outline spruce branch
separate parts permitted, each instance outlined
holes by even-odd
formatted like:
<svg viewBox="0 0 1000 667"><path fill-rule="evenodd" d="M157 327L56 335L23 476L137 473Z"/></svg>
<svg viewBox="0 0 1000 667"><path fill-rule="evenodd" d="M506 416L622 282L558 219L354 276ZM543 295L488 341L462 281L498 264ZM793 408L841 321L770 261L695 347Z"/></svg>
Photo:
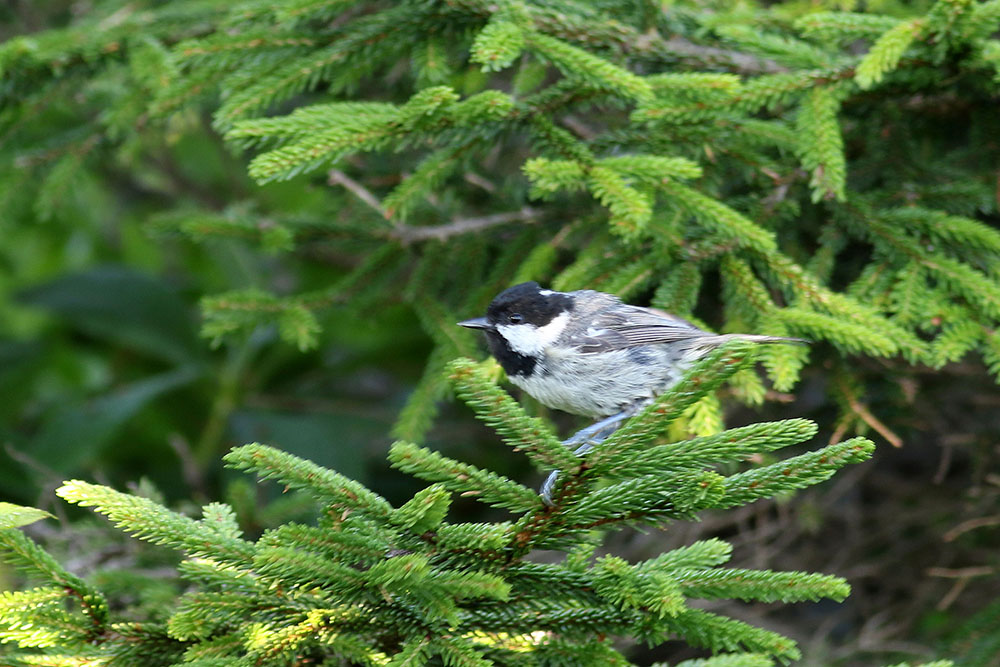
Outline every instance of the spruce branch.
<svg viewBox="0 0 1000 667"><path fill-rule="evenodd" d="M609 209L611 216L609 222L612 230L626 238L636 238L641 234L652 216L653 201L649 195L631 186L623 176L611 168L595 165L588 172L588 188L601 203Z"/></svg>
<svg viewBox="0 0 1000 667"><path fill-rule="evenodd" d="M859 437L778 462L727 477L725 481L725 495L720 504L721 507L731 507L748 503L757 499L800 488L826 480L838 469L849 463L858 463L868 459L874 451L874 444L868 439Z"/></svg>
<svg viewBox="0 0 1000 667"><path fill-rule="evenodd" d="M56 494L68 501L84 507L93 507L123 529L141 539L181 550L194 556L209 557L236 564L248 563L252 553L252 545L248 542L220 531L215 526L180 515L148 499L119 492L107 487L71 479L56 490Z"/></svg>
<svg viewBox="0 0 1000 667"><path fill-rule="evenodd" d="M621 461L648 446L679 414L722 384L726 379L751 363L753 358L750 344L732 341L707 355L696 363L685 375L681 381L659 397L639 414L629 420L605 441L596 446L587 457L587 465L598 470L606 469L612 461Z"/></svg>
<svg viewBox="0 0 1000 667"><path fill-rule="evenodd" d="M367 528L359 523L345 520L334 526L326 526L322 528L291 523L265 532L257 542L258 548L277 548L284 544L293 543L307 545L310 549L322 552L330 558L353 564L357 563L369 565L385 556L384 536ZM227 587L232 588L236 583L228 580Z"/></svg>
<svg viewBox="0 0 1000 667"><path fill-rule="evenodd" d="M773 667L775 663L768 655L741 652L736 654L722 654L708 658L687 660L677 663L676 667ZM658 662L654 667L665 667L667 666Z"/></svg>
<svg viewBox="0 0 1000 667"><path fill-rule="evenodd" d="M801 16L795 22L795 28L808 37L818 38L819 40L837 42L854 40L860 38L876 38L901 22L897 18L886 16L841 11L833 12L826 12L820 11Z"/></svg>
<svg viewBox="0 0 1000 667"><path fill-rule="evenodd" d="M858 65L856 69L856 80L861 89L867 89L880 82L886 73L896 68L903 55L912 42L920 38L925 28L925 19L914 19L897 24L882 34Z"/></svg>
<svg viewBox="0 0 1000 667"><path fill-rule="evenodd" d="M438 528L446 515L451 504L451 497L446 488L443 484L435 484L420 491L408 502L394 511L389 518L390 522L399 527L416 534L421 534Z"/></svg>
<svg viewBox="0 0 1000 667"><path fill-rule="evenodd" d="M890 356L898 351L897 342L888 335L875 331L868 327L832 316L798 307L787 307L776 312L775 316L793 332L813 338L825 338L851 352L874 354L881 356Z"/></svg>
<svg viewBox="0 0 1000 667"><path fill-rule="evenodd" d="M727 430L713 435L689 439L642 449L626 448L591 465L592 473L612 478L638 476L664 470L675 470L735 461L745 460L763 451L772 451L813 438L817 430L816 424L806 419L791 419L778 422L765 422Z"/></svg>
<svg viewBox="0 0 1000 667"><path fill-rule="evenodd" d="M801 653L792 641L774 632L756 628L740 621L723 617L706 611L694 609L686 609L667 623L673 634L696 646L702 646L717 651L739 651L744 650L771 655L783 662L801 659Z"/></svg>
<svg viewBox="0 0 1000 667"><path fill-rule="evenodd" d="M638 569L643 570L658 569L668 572L676 569L691 568L703 569L713 567L729 561L732 553L732 545L717 538L712 538L695 542L687 546L679 547L638 565Z"/></svg>
<svg viewBox="0 0 1000 667"><path fill-rule="evenodd" d="M52 518L52 515L42 510L29 507L24 507L5 502L0 502L0 531L24 526L46 518Z"/></svg>
<svg viewBox="0 0 1000 667"><path fill-rule="evenodd" d="M439 150L426 157L411 174L407 175L404 179L386 198L384 215L398 222L405 221L422 198L433 196L433 192L440 186L443 181L461 166L460 158L475 142L468 144Z"/></svg>
<svg viewBox="0 0 1000 667"><path fill-rule="evenodd" d="M272 664L625 664L620 638L685 642L725 653L684 666L774 665L799 655L789 639L694 608L695 598L765 600L842 599L847 585L831 575L724 568L732 548L717 539L698 542L634 564L613 555L593 557L605 533L627 523L652 526L795 491L871 455L867 439L835 443L853 426L899 439L863 397L871 393L864 363L845 366L831 385L843 415L829 447L781 461L772 452L814 437L815 424L787 419L724 430L724 398L754 404L794 388L811 350L769 345L758 353L774 391L755 373L748 351L727 347L583 458L576 458L493 382L493 372L456 357L475 355L474 339L453 326L455 312L480 306L505 285L548 278L554 289L596 288L667 309L710 329L795 335L832 343L834 356L903 357L879 368L877 382L903 372L902 361L937 367L975 353L1000 377L1000 304L993 102L1000 82L999 1L939 2L928 9L895 6L892 17L859 12L813 12L791 20L785 6L674 6L665 14L656 3L559 2L291 0L201 1L134 5L110 2L0 45L0 204L7 226L37 219L86 235L97 219L134 220L133 195L153 195L164 210L156 225L200 243L238 241L240 262L275 285L204 299L205 333L216 341L268 325L302 350L320 345L318 310L337 304L339 322L377 311L380 321L404 301L433 345L422 376L394 425L393 466L430 483L398 507L339 473L259 445L236 449L229 464L282 482L314 501L317 518L276 526L246 509L208 502L200 520L96 485L67 482L65 496L96 508L127 530L183 552L184 596L148 595L132 571L134 609L62 566L16 529L45 514L0 505L0 551L39 587L0 595L0 638L11 664L227 665ZM566 470L556 505L548 507L523 483L419 447L450 387L514 449L542 468ZM251 191L212 151L208 116L232 148L255 150L250 175L279 186ZM506 511L502 521L451 523L455 493ZM158 153L204 156L193 177ZM351 176L332 168L324 188L304 177L350 158ZM325 286L312 265L318 258L344 274ZM253 542L239 526L272 526ZM234 383L227 380L217 406L232 403ZM124 215L106 218L104 200L117 202ZM234 191L249 204L221 205ZM288 296L286 281L308 291Z"/></svg>
<svg viewBox="0 0 1000 667"><path fill-rule="evenodd" d="M669 575L676 580L685 595L700 598L731 598L769 602L779 601L790 602L828 598L841 602L850 594L850 588L844 579L827 575L799 572L767 572L738 569L715 568L711 569L672 569Z"/></svg>
<svg viewBox="0 0 1000 667"><path fill-rule="evenodd" d="M206 505L203 521L193 521L149 501L78 482L67 484L60 493L81 503L93 505L129 530L197 556L181 565L183 576L198 587L185 595L164 629L115 626L117 633L131 634L124 645L154 645L171 657L183 649L194 665L208 656L270 661L315 653L363 662L417 663L435 654L473 664L526 651L542 655L557 643L575 656L613 656L606 642L593 643L594 632L632 635L657 644L672 636L716 650L750 650L784 660L798 655L793 643L775 634L688 607L690 598L732 598L768 601L840 599L848 592L842 579L825 575L718 568L729 559L731 548L717 539L699 542L633 565L613 555L589 562L595 544L590 533L625 523L654 524L691 517L700 509L738 504L821 481L843 464L866 459L871 445L861 438L726 478L704 467L715 462L737 460L753 449L764 451L810 437L815 427L803 419L734 429L713 437L671 444L677 457L651 457L649 471L597 489L582 488L561 506L542 508L533 492L511 481L405 443L396 443L389 458L399 467L437 481L396 510L362 486L318 466L258 444L236 448L226 462L305 491L327 506L318 526L288 524L266 532L256 543L243 542L228 505ZM528 445L553 436L525 416L470 360L458 360L448 369L462 396L511 441ZM749 361L748 345L738 343L719 350L692 371L672 397L657 407L680 413ZM483 498L523 514L516 523L452 524L446 520L451 490L480 490ZM55 633L48 629L70 621L45 610L53 598L44 587L17 599L18 613L34 614L46 631L10 635L25 647L80 641L74 631ZM554 634L545 641L489 645L477 641L478 632L530 635L540 629ZM524 559L533 549L574 549L566 563L534 563ZM526 450L540 457L548 446ZM0 598L0 635L5 606Z"/></svg>
<svg viewBox="0 0 1000 667"><path fill-rule="evenodd" d="M65 591L55 587L42 587L19 592L0 592L0 642L17 642L20 646L36 648L48 648L89 640L89 634L84 627L64 610L66 597ZM19 623L6 620L22 614L35 619L35 623Z"/></svg>
<svg viewBox="0 0 1000 667"><path fill-rule="evenodd" d="M560 523L574 529L588 529L621 522L646 521L660 521L664 519L691 519L697 511L716 505L723 496L722 478L717 474L705 471L668 474L661 473L636 477L593 491L574 503L561 514ZM556 495L556 503L561 499Z"/></svg>
<svg viewBox="0 0 1000 667"><path fill-rule="evenodd" d="M666 181L661 187L664 192L693 216L699 223L724 239L734 241L738 246L764 253L772 253L777 249L773 235L739 213L715 199L686 186Z"/></svg>
<svg viewBox="0 0 1000 667"><path fill-rule="evenodd" d="M815 87L805 95L799 109L796 121L803 166L810 174L810 186L813 192L813 202L828 199L843 201L846 197L846 162L840 128L837 116L840 106L839 93L832 87Z"/></svg>
<svg viewBox="0 0 1000 667"><path fill-rule="evenodd" d="M361 510L376 516L387 516L391 510L388 502L358 483L332 471L323 468L313 463L267 446L254 443L233 449L223 459L233 468L256 472L261 479L277 479L292 489L303 490L322 502L338 507Z"/></svg>
<svg viewBox="0 0 1000 667"><path fill-rule="evenodd" d="M88 631L96 635L104 631L109 620L110 613L107 599L98 589L77 576L64 569L53 557L24 535L20 530L13 528L0 529L0 555L4 560L34 579L53 584L60 589L64 597L68 594L76 598L80 603L83 611L90 621Z"/></svg>
<svg viewBox="0 0 1000 667"><path fill-rule="evenodd" d="M454 355L453 349L445 345L437 345L425 363L423 374L399 414L391 432L393 437L408 440L417 440L422 438L430 428L437 413L437 403L447 395L448 385L444 372L446 365Z"/></svg>
<svg viewBox="0 0 1000 667"><path fill-rule="evenodd" d="M477 36L472 46L471 61L481 65L485 71L497 71L508 67L521 54L526 42L525 32L522 26L517 22L509 20L501 13L497 13Z"/></svg>
<svg viewBox="0 0 1000 667"><path fill-rule="evenodd" d="M428 481L442 483L447 488L463 495L473 497L488 505L506 508L512 511L519 512L541 509L541 501L534 491L518 483L501 476L449 458L411 443L398 441L390 447L389 458L392 465L402 471Z"/></svg>
<svg viewBox="0 0 1000 667"><path fill-rule="evenodd" d="M554 64L564 75L578 80L586 86L602 88L640 103L653 98L649 84L642 78L623 68L617 66L582 49L542 33L534 32L526 35L526 46Z"/></svg>
<svg viewBox="0 0 1000 667"><path fill-rule="evenodd" d="M645 31L616 19L591 12L588 5L576 5L576 12L558 11L528 6L528 15L538 31L602 51L624 52L644 61L674 65L679 61L699 69L722 67L737 72L752 74L786 71L787 68L771 59L757 54L699 43L683 35L665 36L656 31ZM484 17L495 15L497 4L486 0L462 0L455 3Z"/></svg>
<svg viewBox="0 0 1000 667"><path fill-rule="evenodd" d="M328 13L348 9L353 5L358 3L358 0L289 0L278 6L271 6L271 11L275 12L275 17L281 24L293 20L301 20Z"/></svg>
<svg viewBox="0 0 1000 667"><path fill-rule="evenodd" d="M469 359L457 359L448 365L448 376L458 396L477 412L477 417L496 429L506 444L518 451L523 451L538 465L545 469L571 470L579 466L580 462L557 438L541 419L527 415L523 408L493 382L479 365Z"/></svg>

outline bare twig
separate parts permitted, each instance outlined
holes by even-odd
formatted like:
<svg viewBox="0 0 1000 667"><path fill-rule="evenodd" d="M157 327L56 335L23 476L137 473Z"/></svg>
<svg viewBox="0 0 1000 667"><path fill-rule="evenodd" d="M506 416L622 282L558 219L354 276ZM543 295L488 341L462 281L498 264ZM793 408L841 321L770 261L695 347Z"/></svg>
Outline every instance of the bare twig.
<svg viewBox="0 0 1000 667"><path fill-rule="evenodd" d="M901 438L890 429L873 414L868 409L865 405L850 398L849 403L852 410L870 427L877 432L895 448L899 448L903 446L903 442Z"/></svg>
<svg viewBox="0 0 1000 667"><path fill-rule="evenodd" d="M388 219L389 217L381 204L380 200L365 187L338 169L330 169L327 174L328 178L328 184L333 185L340 185L351 191L355 195L365 203L375 210L382 216Z"/></svg>
<svg viewBox="0 0 1000 667"><path fill-rule="evenodd" d="M64 474L48 466L28 453L16 448L10 443L4 443L4 449L7 455L15 461L34 471L47 479L46 484L54 487L59 485L65 477Z"/></svg>
<svg viewBox="0 0 1000 667"><path fill-rule="evenodd" d="M838 380L837 385L846 400L851 411L860 419L871 428L878 433L894 447L899 448L903 446L903 442L901 438L876 417L868 408L855 397L848 386L842 380Z"/></svg>
<svg viewBox="0 0 1000 667"><path fill-rule="evenodd" d="M786 67L773 60L741 52L696 44L684 38L677 36L664 40L654 32L650 45L644 50L657 51L666 51L684 57L696 58L702 61L713 61L723 64L728 64L738 71L746 73L780 73L790 71Z"/></svg>
<svg viewBox="0 0 1000 667"><path fill-rule="evenodd" d="M943 540L947 542L951 542L964 533L981 527L993 526L1000 525L1000 515L992 515L994 516L980 517L968 520L961 523L947 532L943 536Z"/></svg>
<svg viewBox="0 0 1000 667"><path fill-rule="evenodd" d="M482 189L492 194L496 192L497 188L492 182L472 172L466 172L463 177L465 181Z"/></svg>
<svg viewBox="0 0 1000 667"><path fill-rule="evenodd" d="M955 579L955 583L936 605L936 609L940 611L947 610L964 590L972 578L976 577L993 575L995 571L993 567L983 566L974 566L965 568L951 569L953 568L932 567L927 569L926 573L930 576Z"/></svg>
<svg viewBox="0 0 1000 667"><path fill-rule="evenodd" d="M437 226L421 227L398 226L390 230L386 230L386 234L391 238L407 243L434 239L442 241L454 236L508 223L521 221L528 222L534 222L541 214L540 210L525 206L521 210L473 218L456 219L449 223Z"/></svg>
<svg viewBox="0 0 1000 667"><path fill-rule="evenodd" d="M850 424L848 420L840 420L830 437L828 444L832 445L840 442L847 431Z"/></svg>
<svg viewBox="0 0 1000 667"><path fill-rule="evenodd" d="M180 459L183 478L190 488L203 495L207 495L206 487L201 469L196 460L189 443L183 436L177 433L171 433L167 439L168 443Z"/></svg>
<svg viewBox="0 0 1000 667"><path fill-rule="evenodd" d="M970 578L958 578L954 583L949 590L938 602L934 607L939 611L946 611L952 604L961 594L970 582Z"/></svg>
<svg viewBox="0 0 1000 667"><path fill-rule="evenodd" d="M927 569L926 573L930 576L946 578L967 578L981 576L989 576L995 573L995 568L988 566L971 566L963 568L955 568L933 567Z"/></svg>
<svg viewBox="0 0 1000 667"><path fill-rule="evenodd" d="M951 466L954 447L947 443L942 443L941 452L937 469L931 482L936 485L942 484Z"/></svg>
<svg viewBox="0 0 1000 667"><path fill-rule="evenodd" d="M561 122L578 136L585 140L589 141L594 139L598 133L577 117L570 115L562 117Z"/></svg>
<svg viewBox="0 0 1000 667"><path fill-rule="evenodd" d="M454 236L512 222L523 221L533 221L541 215L540 210L525 206L521 210L474 218L457 219L444 225L425 227L409 227L394 220L392 229L381 230L383 235L406 244L426 240L445 240ZM327 182L331 185L340 185L351 191L357 197L387 219L391 219L378 198L362 185L338 169L329 169Z"/></svg>

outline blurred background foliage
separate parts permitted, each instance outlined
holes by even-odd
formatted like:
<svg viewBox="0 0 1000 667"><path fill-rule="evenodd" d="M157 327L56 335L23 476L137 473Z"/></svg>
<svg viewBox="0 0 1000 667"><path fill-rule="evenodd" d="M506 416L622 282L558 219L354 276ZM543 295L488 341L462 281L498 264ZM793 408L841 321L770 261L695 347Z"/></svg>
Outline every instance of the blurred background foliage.
<svg viewBox="0 0 1000 667"><path fill-rule="evenodd" d="M850 73L877 38L902 20L952 21L978 11L977 34L927 39L887 87L868 90L894 63L873 66L865 90L826 87L803 103L782 93L733 119L697 116L681 128L625 124L622 97L579 77L561 89L556 71L571 72L582 56L540 40L548 55L495 74L469 60L472 43L496 9L480 3L243 2L13 1L0 10L0 332L0 499L62 512L51 491L66 478L84 477L183 503L221 498L233 503L248 529L275 524L301 511L294 496L275 500L222 470L219 457L233 445L260 440L341 471L397 502L412 495L414 482L388 470L383 457L394 434L521 480L534 476L446 397L440 369L455 354L482 355L475 338L450 326L455 319L478 315L494 293L517 279L555 280L560 288L599 287L642 303L657 300L716 328L777 325L732 306L738 255L659 198L655 226L685 240L666 250L607 226L607 213L584 192L555 193L561 174L543 162L525 175L520 166L539 152L557 158L578 143L601 155L633 150L681 154L705 166L708 193L777 235L778 246L834 291L880 311L890 343L832 337L813 346L809 359L767 359L768 385L746 378L685 425L693 431L728 424L804 415L827 427L821 439L866 432L881 445L874 460L786 503L761 503L661 536L623 532L610 551L637 558L714 534L734 542L738 566L830 572L847 577L855 591L844 604L788 609L748 604L726 611L797 638L811 664L870 664L882 658L946 655L988 665L1000 648L1000 444L1000 395L997 391L996 266L990 235L960 258L985 277L983 316L946 300L899 300L935 288L899 274L878 293L883 249L858 232L871 210L893 210L899 229L924 230L923 249L934 253L934 216L905 218L907 204L997 227L999 118L995 85L1000 4L967 2L595 3L577 18L578 2L533 3L536 22L562 38L648 73L675 69L752 77L828 69ZM514 134L468 136L469 154L445 155L438 173L420 142L282 172L266 161L284 126L254 120L338 99L405 104L416 91L447 84L463 98L491 90L512 91L558 110L559 126L535 127L530 141ZM394 12L402 36L376 47L361 34L342 68L319 67L296 86L247 100L298 58L311 58L348 23ZM161 558L80 521L74 529L42 536L81 570L127 566L157 571ZM853 27L825 50L790 35L809 31L807 18L844 10ZM827 133L796 102L824 117L844 97L834 153L796 149L795 135ZM656 33L680 40L630 54L618 42ZM783 292L757 258L753 266L778 304ZM711 105L714 99L682 88L675 100ZM457 501L454 510L472 522L480 508ZM443 224L471 225L464 235L432 229ZM140 589L152 604L172 588ZM610 195L593 194L630 225ZM510 3L510 23L524 20L520 3ZM579 423L553 413L563 433ZM688 657L681 650L635 660ZM704 271L684 274L682 256ZM0 568L0 587L14 576Z"/></svg>

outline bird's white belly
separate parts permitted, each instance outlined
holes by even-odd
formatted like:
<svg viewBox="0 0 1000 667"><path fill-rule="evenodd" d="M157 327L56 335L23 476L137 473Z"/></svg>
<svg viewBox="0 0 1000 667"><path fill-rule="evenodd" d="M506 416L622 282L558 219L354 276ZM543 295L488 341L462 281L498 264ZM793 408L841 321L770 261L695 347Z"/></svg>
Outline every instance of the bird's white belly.
<svg viewBox="0 0 1000 667"><path fill-rule="evenodd" d="M671 365L663 363L662 355L666 352L655 345L594 354L569 353L557 354L548 353L530 376L512 376L511 381L546 406L575 414L597 418L613 415L632 405L648 401L676 382L678 378L670 373ZM636 363L637 354L643 355L649 363Z"/></svg>

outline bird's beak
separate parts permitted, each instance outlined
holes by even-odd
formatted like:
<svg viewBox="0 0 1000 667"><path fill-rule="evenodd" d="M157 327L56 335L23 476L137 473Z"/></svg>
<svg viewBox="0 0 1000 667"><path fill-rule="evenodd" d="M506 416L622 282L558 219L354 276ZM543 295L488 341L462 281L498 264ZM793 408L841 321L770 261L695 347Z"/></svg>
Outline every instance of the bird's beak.
<svg viewBox="0 0 1000 667"><path fill-rule="evenodd" d="M488 331L495 331L495 326L489 323L486 317L481 317L458 322L457 325L473 329L480 329Z"/></svg>

